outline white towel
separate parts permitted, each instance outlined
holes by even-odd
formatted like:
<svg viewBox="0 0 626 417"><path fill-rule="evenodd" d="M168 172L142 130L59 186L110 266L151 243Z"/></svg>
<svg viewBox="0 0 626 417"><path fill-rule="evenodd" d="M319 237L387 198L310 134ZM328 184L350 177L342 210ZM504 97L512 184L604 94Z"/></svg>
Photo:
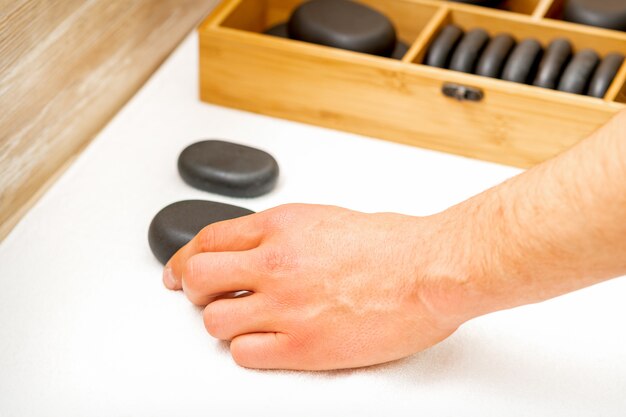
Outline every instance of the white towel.
<svg viewBox="0 0 626 417"><path fill-rule="evenodd" d="M288 202L330 203L365 211L396 211L418 215L437 212L513 175L519 170L220 108L197 102L197 43L193 34L73 165L0 246L0 416L317 416L619 416L626 412L626 280L617 280L544 303L484 317L464 325L455 335L434 348L401 361L365 369L318 373L243 370L232 361L226 344L212 339L204 330L199 309L190 305L182 294L166 291L161 284L161 268L148 249L147 229L153 214L170 202L190 198L214 199L260 210ZM176 157L186 145L202 138L223 138L265 149L277 157L282 175L278 188L266 197L250 200L231 199L191 189L177 176ZM372 163L383 164L383 169L371 170Z"/></svg>

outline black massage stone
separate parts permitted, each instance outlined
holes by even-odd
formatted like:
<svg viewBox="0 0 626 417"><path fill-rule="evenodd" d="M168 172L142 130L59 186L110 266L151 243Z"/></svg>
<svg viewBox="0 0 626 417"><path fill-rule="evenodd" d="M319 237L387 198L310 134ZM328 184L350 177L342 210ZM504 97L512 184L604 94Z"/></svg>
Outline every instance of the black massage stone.
<svg viewBox="0 0 626 417"><path fill-rule="evenodd" d="M173 255L207 225L221 221L233 219L255 213L247 209L231 205L211 201L195 200L188 200L174 203L167 206L157 213L150 225L148 235L149 246L157 259L164 265Z"/></svg>
<svg viewBox="0 0 626 417"><path fill-rule="evenodd" d="M547 48L539 66L537 74L534 80L533 85L540 87L551 89L556 89L561 76L572 55L572 45L567 39L559 38L551 42Z"/></svg>
<svg viewBox="0 0 626 417"><path fill-rule="evenodd" d="M477 61L489 40L489 35L485 30L479 28L468 31L459 44L452 57L449 69L467 73L473 73L476 66Z"/></svg>
<svg viewBox="0 0 626 417"><path fill-rule="evenodd" d="M586 91L592 76L600 61L598 54L593 49L583 49L576 54L566 68L560 81L558 86L558 90L576 94L584 94Z"/></svg>
<svg viewBox="0 0 626 417"><path fill-rule="evenodd" d="M542 55L542 48L539 42L534 39L525 39L516 46L508 59L502 74L502 79L505 80L520 83L528 83L532 80Z"/></svg>
<svg viewBox="0 0 626 417"><path fill-rule="evenodd" d="M566 0L563 15L564 20L577 23L617 30L626 31L626 0Z"/></svg>
<svg viewBox="0 0 626 417"><path fill-rule="evenodd" d="M401 60L408 51L409 47L407 44L400 40L398 40L391 56L391 58L399 60Z"/></svg>
<svg viewBox="0 0 626 417"><path fill-rule="evenodd" d="M479 60L476 69L476 74L479 75L494 78L499 78L502 72L505 63L516 43L514 38L508 34L500 34L492 38Z"/></svg>
<svg viewBox="0 0 626 417"><path fill-rule="evenodd" d="M302 4L292 14L288 24L288 30L291 38L313 43L359 52L383 56L391 56L396 44L396 33L393 24L387 17L367 6L348 0L312 0Z"/></svg>
<svg viewBox="0 0 626 417"><path fill-rule="evenodd" d="M425 57L424 62L425 65L441 68L448 68L451 56L457 45L463 36L464 32L459 26L452 24L447 24L440 32L430 46Z"/></svg>
<svg viewBox="0 0 626 417"><path fill-rule="evenodd" d="M486 7L497 7L501 2L502 4L502 0L450 0L459 3L471 4L474 5Z"/></svg>
<svg viewBox="0 0 626 417"><path fill-rule="evenodd" d="M259 149L220 140L207 140L192 144L182 151L178 160L178 170L184 181L195 188L219 194L236 197L256 197L267 193L273 189L278 179L279 169L277 162L271 155Z"/></svg>
<svg viewBox="0 0 626 417"><path fill-rule="evenodd" d="M609 53L602 61L595 72L591 81L587 94L592 97L603 98L606 94L612 82L624 61L624 55L617 53Z"/></svg>
<svg viewBox="0 0 626 417"><path fill-rule="evenodd" d="M264 33L270 35L283 38L289 38L288 31L287 23L283 22L275 25L264 31Z"/></svg>

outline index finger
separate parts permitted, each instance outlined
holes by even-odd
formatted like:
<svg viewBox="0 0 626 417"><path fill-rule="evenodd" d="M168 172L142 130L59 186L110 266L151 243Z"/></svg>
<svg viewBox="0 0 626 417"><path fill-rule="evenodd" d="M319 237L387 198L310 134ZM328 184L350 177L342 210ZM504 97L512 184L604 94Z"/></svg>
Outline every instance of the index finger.
<svg viewBox="0 0 626 417"><path fill-rule="evenodd" d="M230 252L250 250L259 246L265 233L265 228L261 219L261 215L257 213L230 220L214 223L205 227L187 244L180 249L166 264L163 274L163 282L166 287L172 290L178 290L182 289L181 279L185 265L192 256L205 252Z"/></svg>

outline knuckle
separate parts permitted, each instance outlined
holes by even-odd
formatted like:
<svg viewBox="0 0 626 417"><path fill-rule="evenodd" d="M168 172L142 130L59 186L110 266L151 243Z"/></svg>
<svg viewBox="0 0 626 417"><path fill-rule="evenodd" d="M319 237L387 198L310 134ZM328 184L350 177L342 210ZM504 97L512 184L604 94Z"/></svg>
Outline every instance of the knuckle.
<svg viewBox="0 0 626 417"><path fill-rule="evenodd" d="M301 334L303 333L297 335L293 333L285 334L285 350L294 354L301 354L308 349L311 344L311 338L306 334Z"/></svg>
<svg viewBox="0 0 626 417"><path fill-rule="evenodd" d="M202 265L197 257L194 256L188 260L184 267L182 282L183 291L190 302L197 306L207 306L207 299L204 288L204 282L202 278Z"/></svg>
<svg viewBox="0 0 626 417"><path fill-rule="evenodd" d="M211 251L216 245L217 236L214 225L208 225L201 230L198 235L198 250L202 252Z"/></svg>
<svg viewBox="0 0 626 417"><path fill-rule="evenodd" d="M296 213L301 205L294 203L277 206L267 212L268 215L266 219L266 223L269 228L274 229L280 230L285 228L293 219Z"/></svg>
<svg viewBox="0 0 626 417"><path fill-rule="evenodd" d="M262 252L260 256L259 265L258 266L261 271L269 275L275 275L285 273L294 270L297 263L295 255L283 249L270 249Z"/></svg>
<svg viewBox="0 0 626 417"><path fill-rule="evenodd" d="M207 298L201 295L196 293L188 292L187 294L186 292L187 298L191 303L192 304L199 307L203 307L207 305Z"/></svg>
<svg viewBox="0 0 626 417"><path fill-rule="evenodd" d="M237 338L231 344L230 349L231 355L236 364L242 367L247 368L253 368L254 365L248 352L243 348L241 344L237 343Z"/></svg>
<svg viewBox="0 0 626 417"><path fill-rule="evenodd" d="M183 268L182 279L186 290L196 291L198 286L198 271L199 267L195 258L196 257L191 257L185 264Z"/></svg>
<svg viewBox="0 0 626 417"><path fill-rule="evenodd" d="M203 316L203 320L205 328L210 335L216 338L221 339L223 336L223 327L221 324L221 322L218 309L216 308L214 304L210 304L204 309Z"/></svg>

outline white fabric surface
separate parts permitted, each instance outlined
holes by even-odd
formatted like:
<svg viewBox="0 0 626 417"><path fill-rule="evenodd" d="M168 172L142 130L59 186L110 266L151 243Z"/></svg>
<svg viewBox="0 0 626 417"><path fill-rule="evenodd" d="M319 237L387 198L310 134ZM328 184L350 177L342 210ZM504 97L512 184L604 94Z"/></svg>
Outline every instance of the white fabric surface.
<svg viewBox="0 0 626 417"><path fill-rule="evenodd" d="M328 203L365 211L393 211L421 215L437 212L520 172L515 169L241 112L200 103L197 98L197 40L192 34L0 246L0 416L209 416L213 415L344 416L617 416L626 415L626 280L620 279L537 305L489 315L468 323L449 339L430 350L398 362L360 370L319 373L253 371L240 368L231 360L226 345L211 338L203 328L200 311L189 304L182 294L166 291L161 284L161 268L147 246L147 228L154 214L165 205L181 199L202 198L237 204L259 211L286 202ZM282 169L279 187L266 197L239 201L198 191L185 185L176 172L176 157L186 145L202 138L223 138L266 149L275 155Z"/></svg>

